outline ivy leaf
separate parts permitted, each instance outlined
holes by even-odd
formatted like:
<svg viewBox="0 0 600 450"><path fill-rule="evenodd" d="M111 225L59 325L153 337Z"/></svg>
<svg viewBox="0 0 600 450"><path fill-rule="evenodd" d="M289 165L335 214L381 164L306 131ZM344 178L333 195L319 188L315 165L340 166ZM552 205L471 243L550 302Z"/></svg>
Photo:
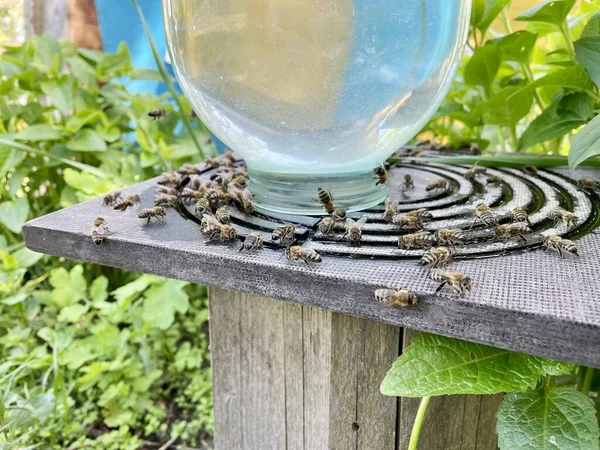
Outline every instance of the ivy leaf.
<svg viewBox="0 0 600 450"><path fill-rule="evenodd" d="M67 75L58 80L51 80L40 83L41 90L49 97L53 105L64 115L70 114L73 108L73 85L72 78Z"/></svg>
<svg viewBox="0 0 600 450"><path fill-rule="evenodd" d="M521 393L510 392L506 395L498 410L497 417L497 432L499 440L499 449L504 450L531 449L598 450L599 432L595 409L591 401L583 393L567 388L553 388L545 389L541 388L531 392Z"/></svg>
<svg viewBox="0 0 600 450"><path fill-rule="evenodd" d="M490 44L477 49L466 65L464 75L465 83L469 85L477 85L481 86L489 93L493 82L496 76L501 63L501 54L496 45Z"/></svg>
<svg viewBox="0 0 600 450"><path fill-rule="evenodd" d="M29 204L26 198L20 198L14 201L7 201L0 204L0 222L10 230L15 233L21 233L23 225L26 221L30 211Z"/></svg>
<svg viewBox="0 0 600 450"><path fill-rule="evenodd" d="M568 14L575 4L576 0L547 0L527 10L514 19L518 21L543 22L551 24L558 27L562 25Z"/></svg>
<svg viewBox="0 0 600 450"><path fill-rule="evenodd" d="M479 344L472 343L451 338L423 333L416 337L394 364L386 376L381 386L381 392L385 395L391 395L407 397L418 397L434 395L461 394L491 394L500 392L523 391L535 387L546 367L550 367L549 360Z"/></svg>
<svg viewBox="0 0 600 450"><path fill-rule="evenodd" d="M166 280L163 284L153 286L144 293L145 298L143 305L142 316L143 320L158 327L163 330L169 328L173 323L175 319L175 312L185 313L189 307L188 296L183 290L187 283L175 280Z"/></svg>
<svg viewBox="0 0 600 450"><path fill-rule="evenodd" d="M105 151L107 148L106 142L93 130L88 128L84 128L69 142L65 146L72 151L88 152L97 151Z"/></svg>
<svg viewBox="0 0 600 450"><path fill-rule="evenodd" d="M600 154L600 115L598 115L576 134L572 141L568 157L569 166L572 170L587 159Z"/></svg>
<svg viewBox="0 0 600 450"><path fill-rule="evenodd" d="M522 92L522 88L515 86L509 86L502 89L485 104L483 110L483 116L485 124L493 124L507 127L514 129L519 121L530 111L533 100L533 94L530 92ZM518 92L521 92L519 95L513 95Z"/></svg>
<svg viewBox="0 0 600 450"><path fill-rule="evenodd" d="M575 51L577 60L588 72L590 77L596 85L600 87L600 35L584 37L574 42Z"/></svg>
<svg viewBox="0 0 600 450"><path fill-rule="evenodd" d="M586 25L583 30L580 38L584 38L590 36L595 36L600 34L600 12L597 12L591 17Z"/></svg>
<svg viewBox="0 0 600 450"><path fill-rule="evenodd" d="M485 3L482 14L475 23L475 27L485 34L491 24L496 18L504 8L512 0L486 0Z"/></svg>
<svg viewBox="0 0 600 450"><path fill-rule="evenodd" d="M501 52L503 59L510 61L514 61L525 64L529 64L530 56L537 39L537 34L524 30L522 30L494 40Z"/></svg>
<svg viewBox="0 0 600 450"><path fill-rule="evenodd" d="M14 137L15 140L28 141L45 141L56 140L61 138L61 132L48 124L35 124L26 127L17 133Z"/></svg>

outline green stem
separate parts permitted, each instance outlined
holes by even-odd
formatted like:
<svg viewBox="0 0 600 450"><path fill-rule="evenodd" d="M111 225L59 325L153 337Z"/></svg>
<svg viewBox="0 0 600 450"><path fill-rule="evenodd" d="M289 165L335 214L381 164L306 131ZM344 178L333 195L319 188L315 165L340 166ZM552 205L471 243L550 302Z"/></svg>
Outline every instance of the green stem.
<svg viewBox="0 0 600 450"><path fill-rule="evenodd" d="M516 128L514 127L509 127L511 139L512 147L513 145L513 150L516 151L519 149L519 140L516 132Z"/></svg>
<svg viewBox="0 0 600 450"><path fill-rule="evenodd" d="M523 63L522 62L521 67L528 82L531 83L534 81L534 77L532 72L530 68L527 64ZM534 89L533 93L535 98L538 105L542 110L546 109L547 106L541 97L537 89Z"/></svg>
<svg viewBox="0 0 600 450"><path fill-rule="evenodd" d="M590 391L591 385L593 378L594 372L594 368L588 367L582 368L583 370L585 370L585 373L582 385L580 390L583 394L587 395Z"/></svg>
<svg viewBox="0 0 600 450"><path fill-rule="evenodd" d="M570 31L566 19L562 22L561 28L561 32L565 41L568 50L570 54L572 59L575 60L575 52L574 45L570 36Z"/></svg>
<svg viewBox="0 0 600 450"><path fill-rule="evenodd" d="M552 376L549 375L545 375L543 379L543 387L545 391L548 391L552 385Z"/></svg>
<svg viewBox="0 0 600 450"><path fill-rule="evenodd" d="M420 433L427 409L431 398L430 396L426 396L421 399L421 403L417 412L411 433L408 448L408 450L417 450Z"/></svg>

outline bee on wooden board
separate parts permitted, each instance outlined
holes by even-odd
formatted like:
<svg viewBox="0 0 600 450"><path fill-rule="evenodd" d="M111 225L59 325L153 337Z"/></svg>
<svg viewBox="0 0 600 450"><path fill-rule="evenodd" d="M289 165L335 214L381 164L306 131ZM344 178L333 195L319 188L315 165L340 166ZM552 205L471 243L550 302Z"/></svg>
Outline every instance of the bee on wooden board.
<svg viewBox="0 0 600 450"><path fill-rule="evenodd" d="M471 181L471 180L475 179L476 175L484 174L487 172L487 168L481 166L475 165L471 167L463 174L464 178Z"/></svg>
<svg viewBox="0 0 600 450"><path fill-rule="evenodd" d="M167 186L157 186L156 190L155 191L156 194L163 194L177 196L178 192L175 188Z"/></svg>
<svg viewBox="0 0 600 450"><path fill-rule="evenodd" d="M238 251L248 251L252 252L263 249L263 238L261 234L257 232L250 232L247 236Z"/></svg>
<svg viewBox="0 0 600 450"><path fill-rule="evenodd" d="M282 246L289 246L295 242L295 226L292 224L284 224L275 228L272 233L272 241L277 242Z"/></svg>
<svg viewBox="0 0 600 450"><path fill-rule="evenodd" d="M207 192L196 191L190 188L186 187L178 194L175 189L176 194L182 201L186 202L190 202L197 201L203 198L206 198Z"/></svg>
<svg viewBox="0 0 600 450"><path fill-rule="evenodd" d="M480 220L484 225L488 226L492 226L497 225L497 219L494 214L490 209L489 206L483 203L479 203L475 209L475 218L473 223L470 228L470 229Z"/></svg>
<svg viewBox="0 0 600 450"><path fill-rule="evenodd" d="M380 164L374 170L373 168L373 172L376 176L378 180L376 184L376 186L382 184L382 185L386 183L388 174L387 173L387 169L386 171L385 167Z"/></svg>
<svg viewBox="0 0 600 450"><path fill-rule="evenodd" d="M535 165L527 165L522 169L525 174L530 176L534 177L538 175L538 171Z"/></svg>
<svg viewBox="0 0 600 450"><path fill-rule="evenodd" d="M434 191L437 193L441 192L445 192L448 188L448 181L444 179L440 178L431 182L427 185L425 189L428 193L430 191Z"/></svg>
<svg viewBox="0 0 600 450"><path fill-rule="evenodd" d="M514 222L522 222L529 223L529 218L527 213L524 208L520 207L515 207L517 208L512 209L510 215L511 220Z"/></svg>
<svg viewBox="0 0 600 450"><path fill-rule="evenodd" d="M572 241L567 239L564 239L558 236L548 236L544 241L543 245L546 249L556 251L563 258L568 254L575 256L580 256L578 249Z"/></svg>
<svg viewBox="0 0 600 450"><path fill-rule="evenodd" d="M360 246L362 237L362 228L367 221L367 217L363 217L357 221L349 218L346 219L346 230L345 237L349 245L354 246Z"/></svg>
<svg viewBox="0 0 600 450"><path fill-rule="evenodd" d="M178 200L177 196L173 195L158 193L160 194L156 194L154 198L154 202L155 206L172 207L176 207L177 205Z"/></svg>
<svg viewBox="0 0 600 450"><path fill-rule="evenodd" d="M409 190L413 190L414 188L414 182L412 176L408 174L405 174L403 179L402 188L403 191Z"/></svg>
<svg viewBox="0 0 600 450"><path fill-rule="evenodd" d="M212 182L210 179L206 179L199 176L192 176L188 185L188 188L193 190L195 191L204 192L211 188Z"/></svg>
<svg viewBox="0 0 600 450"><path fill-rule="evenodd" d="M181 175L197 175L201 173L200 169L193 165L188 163L184 163L181 167L177 169L177 173Z"/></svg>
<svg viewBox="0 0 600 450"><path fill-rule="evenodd" d="M157 184L161 185L174 187L179 185L179 178L175 172L166 172L161 175L161 176L157 182Z"/></svg>
<svg viewBox="0 0 600 450"><path fill-rule="evenodd" d="M423 229L424 225L421 219L418 215L409 213L405 214L399 213L392 217L392 223L396 225L400 228L404 230L413 230L417 231Z"/></svg>
<svg viewBox="0 0 600 450"><path fill-rule="evenodd" d="M409 250L413 248L429 248L436 244L436 236L428 231L420 231L415 233L403 235L398 237L398 247L402 249Z"/></svg>
<svg viewBox="0 0 600 450"><path fill-rule="evenodd" d="M598 193L599 191L600 193L600 181L595 180L587 178L582 178L584 179L577 180L577 187L581 190L583 190L589 193L594 192Z"/></svg>
<svg viewBox="0 0 600 450"><path fill-rule="evenodd" d="M121 192L119 191L114 191L104 196L103 201L103 205L106 206L114 206L117 199L121 196Z"/></svg>
<svg viewBox="0 0 600 450"><path fill-rule="evenodd" d="M455 292L461 296L470 291L472 286L472 282L471 278L459 272L453 272L440 269L431 269L429 275L430 279L436 282L440 283L435 292L438 292L446 285L450 286Z"/></svg>
<svg viewBox="0 0 600 450"><path fill-rule="evenodd" d="M322 258L314 249L309 246L305 245L303 246L290 246L286 247L285 251L285 255L288 260L292 262L300 261L304 261L310 268L312 263L318 264L322 262Z"/></svg>
<svg viewBox="0 0 600 450"><path fill-rule="evenodd" d="M208 238L204 243L217 242L215 241L226 243L234 241L237 237L237 232L232 226L225 224L221 224L215 217L208 215L204 215L201 222L201 232Z"/></svg>
<svg viewBox="0 0 600 450"><path fill-rule="evenodd" d="M525 234L531 231L527 223L525 222L515 222L511 223L499 225L496 229L496 237L499 239L507 239L511 237L517 236L526 243L527 241Z"/></svg>
<svg viewBox="0 0 600 450"><path fill-rule="evenodd" d="M162 223L163 219L166 215L166 209L161 206L156 206L146 209L142 209L137 218L143 219L147 219L146 225L150 223L152 218L155 218L158 222Z"/></svg>
<svg viewBox="0 0 600 450"><path fill-rule="evenodd" d="M231 219L229 211L226 205L218 208L215 212L215 216L218 221L223 224L229 224Z"/></svg>
<svg viewBox="0 0 600 450"><path fill-rule="evenodd" d="M332 214L334 211L335 207L333 203L333 198L330 190L326 190L322 188L318 188L317 191L318 195L318 199L323 207L327 213Z"/></svg>
<svg viewBox="0 0 600 450"><path fill-rule="evenodd" d="M335 224L335 220L331 217L324 217L318 222L317 227L318 232L322 234L323 235L327 235L331 233L334 229Z"/></svg>
<svg viewBox="0 0 600 450"><path fill-rule="evenodd" d="M388 286L388 287L375 290L375 300L387 307L404 307L416 304L418 301L417 295L413 292L405 288L397 289Z"/></svg>
<svg viewBox="0 0 600 450"><path fill-rule="evenodd" d="M423 255L421 259L418 264L422 266L427 266L433 268L444 267L450 262L452 258L452 254L448 247L433 247L426 251Z"/></svg>
<svg viewBox="0 0 600 450"><path fill-rule="evenodd" d="M450 246L454 248L457 246L464 246L466 238L463 230L456 228L443 228L436 231L436 236L438 244L445 246Z"/></svg>
<svg viewBox="0 0 600 450"><path fill-rule="evenodd" d="M231 201L232 197L230 193L223 191L219 186L208 189L204 194L205 198L206 198L212 203L216 203L220 201L227 202Z"/></svg>
<svg viewBox="0 0 600 450"><path fill-rule="evenodd" d="M559 207L557 207L552 210L548 214L547 218L554 220L554 226L555 226L562 221L567 227L574 226L578 225L579 221L579 217L575 214L571 212L567 211Z"/></svg>
<svg viewBox="0 0 600 450"><path fill-rule="evenodd" d="M139 195L130 195L126 197L119 197L115 202L114 209L123 212L128 208L140 203L140 199Z"/></svg>
<svg viewBox="0 0 600 450"><path fill-rule="evenodd" d="M201 214L205 214L211 211L211 208L209 200L205 198L200 198L196 203L194 209L194 214L197 215Z"/></svg>
<svg viewBox="0 0 600 450"><path fill-rule="evenodd" d="M156 109L158 110L154 110L147 113L149 117L153 118L153 120L157 120L157 119L166 117L167 113L166 110L162 109Z"/></svg>
<svg viewBox="0 0 600 450"><path fill-rule="evenodd" d="M391 222L394 215L397 214L397 208L389 198L385 198L385 210L383 214L383 217L386 222Z"/></svg>
<svg viewBox="0 0 600 450"><path fill-rule="evenodd" d="M92 228L90 234L92 240L96 245L100 245L104 241L108 235L112 234L109 229L104 218L99 217L94 220Z"/></svg>
<svg viewBox="0 0 600 450"><path fill-rule="evenodd" d="M416 216L420 219L422 223L426 223L430 222L433 218L433 216L431 212L430 212L425 208L419 208L421 209L414 210L407 213L408 215L412 215Z"/></svg>

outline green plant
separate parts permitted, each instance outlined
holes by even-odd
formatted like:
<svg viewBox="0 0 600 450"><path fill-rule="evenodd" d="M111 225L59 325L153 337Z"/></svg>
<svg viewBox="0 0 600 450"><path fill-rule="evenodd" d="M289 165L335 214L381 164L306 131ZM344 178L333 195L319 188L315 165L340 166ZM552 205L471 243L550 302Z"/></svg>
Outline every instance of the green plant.
<svg viewBox="0 0 600 450"><path fill-rule="evenodd" d="M188 129L181 125L191 109L183 96L174 104L168 95L130 94L123 82L138 79L162 80L160 72L132 68L128 49L123 44L115 54L76 49L75 45L46 35L32 38L19 47L7 47L0 57L0 396L0 449L33 448L56 449L136 449L170 441L198 447L212 432L212 405L207 334L207 301L205 287L86 264L79 264L31 252L22 245L21 228L26 220L153 176L214 151L206 128L196 120ZM165 109L168 116L155 122L147 116L148 110Z"/></svg>
<svg viewBox="0 0 600 450"><path fill-rule="evenodd" d="M600 5L597 1L583 0L576 5L576 0L547 0L524 12L513 23L509 19L511 0L475 0L473 4L467 54L454 85L442 106L424 131L426 136L434 136L457 146L476 141L483 149L488 146L506 151L530 151L557 154L566 154L572 141L569 162L573 168L587 158L600 153L600 118L593 118L600 108ZM517 25L525 29L512 30Z"/></svg>

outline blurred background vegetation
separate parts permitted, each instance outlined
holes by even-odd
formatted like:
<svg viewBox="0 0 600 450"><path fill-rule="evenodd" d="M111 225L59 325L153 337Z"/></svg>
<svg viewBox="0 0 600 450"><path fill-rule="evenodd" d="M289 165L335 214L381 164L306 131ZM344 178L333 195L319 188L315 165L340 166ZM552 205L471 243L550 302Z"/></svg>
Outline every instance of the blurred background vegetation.
<svg viewBox="0 0 600 450"><path fill-rule="evenodd" d="M132 67L130 51L123 44L114 55L76 47L76 43L59 41L49 35L31 37L24 42L23 1L0 1L0 43L4 48L0 61L0 397L0 449L153 449L170 442L182 448L206 448L212 433L212 406L207 329L207 297L202 286L35 254L24 247L20 230L26 220L149 178L187 162L197 162L214 151L207 129L196 120L193 125L197 147L181 120L192 112L185 98L181 97L182 111L176 109L172 97L129 92L130 80L162 80L158 71ZM573 135L598 112L598 89L594 66L579 62L575 44L587 33L599 34L600 1L571 2L563 17L553 15L549 21L530 20L522 13L537 0L493 1L475 0L469 47L457 80L442 107L420 136L457 146L474 143L493 150L565 154ZM149 119L146 112L165 108L168 116L159 122ZM510 51L516 39L521 51Z"/></svg>

